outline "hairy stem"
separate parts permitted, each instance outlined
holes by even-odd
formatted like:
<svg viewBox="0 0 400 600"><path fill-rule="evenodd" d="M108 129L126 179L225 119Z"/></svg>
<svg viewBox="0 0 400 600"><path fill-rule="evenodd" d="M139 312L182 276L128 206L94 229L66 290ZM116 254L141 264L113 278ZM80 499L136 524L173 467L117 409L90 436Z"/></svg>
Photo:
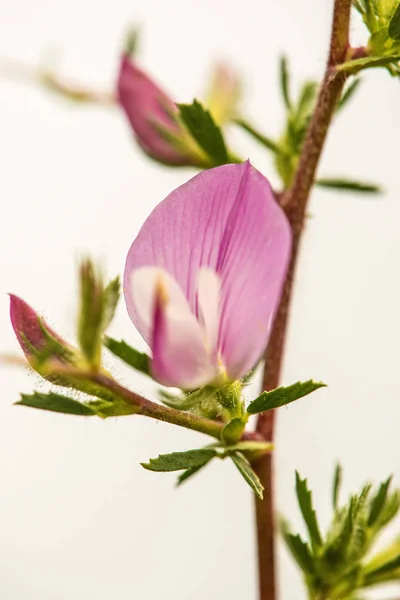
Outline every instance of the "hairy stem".
<svg viewBox="0 0 400 600"><path fill-rule="evenodd" d="M335 0L328 63L315 108L305 140L293 184L283 195L282 202L293 231L293 245L291 262L281 302L265 357L265 366L262 385L262 390L269 390L278 386L281 372L290 303L292 294L294 277L305 218L306 207L329 126L337 103L341 95L345 81L345 75L337 73L334 67L344 61L349 45L348 40L351 5L351 0ZM258 545L259 595L260 600L276 600L277 596L274 544L275 531L273 497L273 459L271 454L260 458L253 465L265 489L264 500L256 499L256 520ZM265 440L272 441L274 436L275 415L273 410L260 415L257 425L257 432L261 434Z"/></svg>

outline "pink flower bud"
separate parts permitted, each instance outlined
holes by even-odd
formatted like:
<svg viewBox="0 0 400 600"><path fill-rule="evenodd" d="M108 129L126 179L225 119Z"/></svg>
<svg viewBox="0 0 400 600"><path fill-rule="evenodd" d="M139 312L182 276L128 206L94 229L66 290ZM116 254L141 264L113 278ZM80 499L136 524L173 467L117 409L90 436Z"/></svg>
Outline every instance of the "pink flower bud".
<svg viewBox="0 0 400 600"><path fill-rule="evenodd" d="M186 131L177 118L178 110L175 104L127 55L122 55L120 70L117 86L117 95L119 103L126 115L135 134L138 143L147 154L154 159L165 164L179 166L199 164L199 152Z"/></svg>
<svg viewBox="0 0 400 600"><path fill-rule="evenodd" d="M72 350L69 345L52 330L27 303L16 295L10 294L10 312L11 322L19 343L29 363L36 369L38 360L47 350L51 350L51 354L50 358L56 359L63 362L67 362L66 357Z"/></svg>

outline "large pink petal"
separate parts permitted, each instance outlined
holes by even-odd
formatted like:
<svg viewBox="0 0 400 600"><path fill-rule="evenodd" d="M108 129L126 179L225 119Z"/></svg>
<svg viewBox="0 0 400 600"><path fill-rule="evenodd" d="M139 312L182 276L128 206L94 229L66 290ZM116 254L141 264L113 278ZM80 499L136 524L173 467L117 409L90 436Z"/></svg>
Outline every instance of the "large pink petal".
<svg viewBox="0 0 400 600"><path fill-rule="evenodd" d="M147 154L160 161L174 165L188 165L188 158L185 153L180 152L158 131L157 126L161 126L171 133L179 135L181 130L171 115L178 112L176 106L172 100L140 69L126 56L122 56L117 87L118 100L128 119L139 143Z"/></svg>
<svg viewBox="0 0 400 600"><path fill-rule="evenodd" d="M140 266L155 266L163 268L174 277L187 297L192 311L198 316L197 297L198 275L201 267L211 267L222 279L221 322L219 341L223 360L232 378L242 375L254 365L266 344L272 321L278 303L290 253L290 230L285 215L274 200L268 181L248 163L221 166L201 173L171 193L149 216L131 247L127 257L124 279L125 297L129 315L145 339L150 342L150 331L137 312L130 289L129 282L132 271Z"/></svg>
<svg viewBox="0 0 400 600"><path fill-rule="evenodd" d="M248 164L244 168L235 200L226 223L216 267L217 272L222 280L222 310L219 340L219 348L230 378L235 379L244 375L253 367L260 357L267 343L281 295L290 256L291 244L291 230L285 214L276 202L269 184L264 176Z"/></svg>

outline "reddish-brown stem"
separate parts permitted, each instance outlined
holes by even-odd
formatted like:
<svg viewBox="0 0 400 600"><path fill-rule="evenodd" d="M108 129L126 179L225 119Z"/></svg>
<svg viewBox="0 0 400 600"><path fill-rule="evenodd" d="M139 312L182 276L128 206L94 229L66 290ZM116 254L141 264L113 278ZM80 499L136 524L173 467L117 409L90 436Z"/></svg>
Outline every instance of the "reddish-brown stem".
<svg viewBox="0 0 400 600"><path fill-rule="evenodd" d="M351 4L351 0L335 0L329 57L325 75L319 93L315 110L308 129L293 184L284 194L281 203L284 207L293 231L293 246L291 262L281 302L265 357L265 365L261 390L275 389L279 384L283 358L287 325L295 271L303 228L307 204L328 129L337 103L341 95L345 81L345 76L336 72L334 67L344 61L349 46L348 39ZM258 548L259 586L259 600L276 600L277 596L274 544L275 532L273 496L273 455L265 455L256 461L253 465L265 489L264 500L256 500L256 517ZM275 416L273 410L259 416L257 430L267 441L273 441Z"/></svg>

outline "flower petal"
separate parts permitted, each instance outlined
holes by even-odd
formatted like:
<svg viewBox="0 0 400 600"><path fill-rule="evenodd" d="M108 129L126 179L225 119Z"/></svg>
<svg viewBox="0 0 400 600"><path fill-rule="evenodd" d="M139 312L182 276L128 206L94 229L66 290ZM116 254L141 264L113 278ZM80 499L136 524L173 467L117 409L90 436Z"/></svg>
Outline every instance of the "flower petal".
<svg viewBox="0 0 400 600"><path fill-rule="evenodd" d="M207 346L215 361L218 357L217 348L219 330L220 316L220 293L221 284L220 279L215 271L207 267L204 267L199 270L198 279L198 316L200 323L203 325Z"/></svg>
<svg viewBox="0 0 400 600"><path fill-rule="evenodd" d="M291 245L291 230L285 214L275 200L269 183L260 173L249 165L244 172L234 205L227 221L221 245L216 269L222 280L222 297L219 345L222 358L231 379L236 379L246 374L257 362L267 344L273 322L279 303L290 257Z"/></svg>
<svg viewBox="0 0 400 600"><path fill-rule="evenodd" d="M156 127L161 127L173 134L180 136L180 129L173 116L177 111L176 105L155 83L126 56L122 56L120 70L117 86L118 100L128 119L140 145L147 154L164 163L175 165L188 165L188 158L184 152L179 152L162 134Z"/></svg>
<svg viewBox="0 0 400 600"><path fill-rule="evenodd" d="M224 363L231 378L240 377L256 363L266 345L274 315L278 305L290 255L291 233L286 217L274 198L268 181L248 163L226 165L202 172L174 191L154 210L144 224L128 253L125 269L125 297L130 317L146 340L151 340L149 328L136 309L130 290L129 279L132 271L143 266L155 266L165 269L177 282L188 300L191 311L199 317L197 297L198 275L203 266L214 270L222 280L221 321L219 333L219 345Z"/></svg>
<svg viewBox="0 0 400 600"><path fill-rule="evenodd" d="M205 343L204 333L195 316L190 309L186 299L176 281L164 270L153 267L142 267L133 272L131 277L132 297L139 314L145 323L149 325L151 332L151 347L153 352L152 371L155 378L162 384L187 389L199 387L215 379L218 373L217 365L211 363L210 355Z"/></svg>

